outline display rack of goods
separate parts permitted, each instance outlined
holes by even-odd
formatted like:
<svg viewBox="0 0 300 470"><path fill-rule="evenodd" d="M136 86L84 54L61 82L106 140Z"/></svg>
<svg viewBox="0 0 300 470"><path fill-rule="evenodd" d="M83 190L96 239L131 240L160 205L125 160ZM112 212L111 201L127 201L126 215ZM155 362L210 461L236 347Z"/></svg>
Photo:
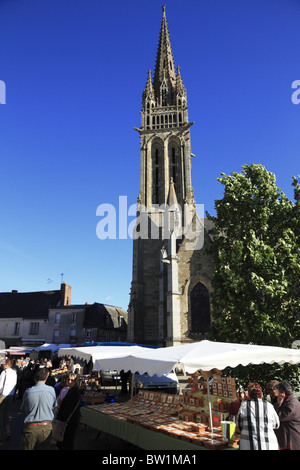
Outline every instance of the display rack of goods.
<svg viewBox="0 0 300 470"><path fill-rule="evenodd" d="M201 413L197 413L196 416L196 422L203 423L201 424L207 425L209 424L210 418L208 413L203 412Z"/></svg>
<svg viewBox="0 0 300 470"><path fill-rule="evenodd" d="M233 377L229 376L230 377L226 377L219 375L214 375L213 378L212 390L212 394L215 396L224 397L228 398L233 399L237 397L236 392L236 385L235 380Z"/></svg>

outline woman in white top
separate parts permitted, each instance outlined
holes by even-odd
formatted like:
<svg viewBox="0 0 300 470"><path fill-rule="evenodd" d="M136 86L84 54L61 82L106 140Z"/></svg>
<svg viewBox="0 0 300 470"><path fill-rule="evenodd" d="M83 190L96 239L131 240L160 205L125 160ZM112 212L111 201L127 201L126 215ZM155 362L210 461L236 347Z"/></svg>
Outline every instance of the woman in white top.
<svg viewBox="0 0 300 470"><path fill-rule="evenodd" d="M17 382L17 375L16 371L12 367L12 359L7 358L3 364L3 370L0 376L0 432L0 442L2 438L2 430L5 426L6 432L6 439L10 439L11 434L8 417L9 409L14 395Z"/></svg>

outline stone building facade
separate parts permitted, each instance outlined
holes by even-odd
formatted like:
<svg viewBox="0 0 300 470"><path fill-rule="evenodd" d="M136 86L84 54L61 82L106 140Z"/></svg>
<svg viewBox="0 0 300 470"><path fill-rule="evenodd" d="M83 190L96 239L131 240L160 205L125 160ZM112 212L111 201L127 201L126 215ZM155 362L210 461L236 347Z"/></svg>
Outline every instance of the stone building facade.
<svg viewBox="0 0 300 470"><path fill-rule="evenodd" d="M207 222L198 212L198 207L195 201L191 179L191 140L190 129L193 124L188 118L187 93L182 80L180 68L175 66L166 16L165 6L163 12L155 70L153 76L149 69L145 89L142 96L141 126L137 128L140 138L140 192L138 198L136 226L133 243L133 262L131 292L128 313L128 341L164 346L174 345L197 340L204 337L211 320L210 294L211 290L210 278L212 273L212 262L204 249L210 241L207 229Z"/></svg>
<svg viewBox="0 0 300 470"><path fill-rule="evenodd" d="M68 344L78 344L88 342L104 342L111 341L122 342L126 340L127 328L127 313L121 308L99 303L90 304L86 303L81 305L60 306L49 309L47 329L45 338L45 342L57 344L65 343Z"/></svg>
<svg viewBox="0 0 300 470"><path fill-rule="evenodd" d="M0 293L0 339L6 347L19 346L37 347L46 343L63 344L75 344L88 342L111 341L125 341L127 332L127 313L121 308L101 303L87 304L71 304L71 286L63 282L58 290L22 293L15 290L7 293Z"/></svg>
<svg viewBox="0 0 300 470"><path fill-rule="evenodd" d="M18 292L16 289L11 292L5 293L0 292L0 339L5 343L6 347L15 346L40 346L46 341L46 337L48 333L48 319L49 309L56 307L67 306L71 304L71 286L63 282L58 290L35 292Z"/></svg>

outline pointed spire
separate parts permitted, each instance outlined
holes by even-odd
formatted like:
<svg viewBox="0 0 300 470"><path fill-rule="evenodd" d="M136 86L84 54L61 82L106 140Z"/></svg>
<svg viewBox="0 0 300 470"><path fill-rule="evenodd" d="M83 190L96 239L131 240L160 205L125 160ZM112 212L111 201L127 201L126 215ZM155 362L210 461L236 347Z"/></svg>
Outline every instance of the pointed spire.
<svg viewBox="0 0 300 470"><path fill-rule="evenodd" d="M176 84L176 89L177 93L179 91L183 91L184 89L183 81L182 80L180 71L180 67L178 65L177 67Z"/></svg>
<svg viewBox="0 0 300 470"><path fill-rule="evenodd" d="M171 207L179 204L178 203L178 202L175 189L175 185L173 179L173 177L171 177L170 181L168 198L167 201L168 206Z"/></svg>
<svg viewBox="0 0 300 470"><path fill-rule="evenodd" d="M142 105L145 111L147 108L147 113L149 110L151 105L155 103L155 95L152 81L151 76L151 71L149 68L147 79L146 86L143 92L142 99Z"/></svg>
<svg viewBox="0 0 300 470"><path fill-rule="evenodd" d="M149 95L154 91L152 82L151 73L151 69L148 70L148 74L145 90L148 95Z"/></svg>
<svg viewBox="0 0 300 470"><path fill-rule="evenodd" d="M180 68L175 66L170 40L166 16L165 6L162 7L162 14L161 29L154 73L152 78L151 70L149 69L145 88L142 95L142 128L147 130L172 128L179 127L188 122L187 101L186 91L181 76ZM171 114L170 108L173 108L173 114Z"/></svg>
<svg viewBox="0 0 300 470"><path fill-rule="evenodd" d="M169 227L170 233L174 231L175 229L179 227L180 223L180 212L178 204L178 202L176 194L175 185L172 177L171 176L169 188L169 192L167 202L169 213Z"/></svg>
<svg viewBox="0 0 300 470"><path fill-rule="evenodd" d="M173 88L175 87L176 79L174 60L170 40L167 22L165 10L165 6L163 6L163 15L161 25L160 35L157 55L156 64L154 75L154 86L158 88L163 80L166 79L169 85Z"/></svg>

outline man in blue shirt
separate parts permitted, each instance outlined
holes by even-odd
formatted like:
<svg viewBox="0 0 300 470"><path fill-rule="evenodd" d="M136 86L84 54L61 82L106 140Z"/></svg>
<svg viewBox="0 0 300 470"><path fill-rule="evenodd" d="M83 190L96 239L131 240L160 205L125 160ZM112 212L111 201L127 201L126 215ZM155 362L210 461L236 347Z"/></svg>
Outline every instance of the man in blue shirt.
<svg viewBox="0 0 300 470"><path fill-rule="evenodd" d="M34 378L35 380L35 385L25 391L20 410L25 412L24 427L21 438L20 447L21 450L44 450L49 449L51 438L52 426L52 422L54 418L53 409L55 407L56 399L54 388L45 384L48 376L48 372L46 368L41 368L36 371Z"/></svg>

